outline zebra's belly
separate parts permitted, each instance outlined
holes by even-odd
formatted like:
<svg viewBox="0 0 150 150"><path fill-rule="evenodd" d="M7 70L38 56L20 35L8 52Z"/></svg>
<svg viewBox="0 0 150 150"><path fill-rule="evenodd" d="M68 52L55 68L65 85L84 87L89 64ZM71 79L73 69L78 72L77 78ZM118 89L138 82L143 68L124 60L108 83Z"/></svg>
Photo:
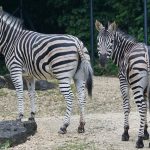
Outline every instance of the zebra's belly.
<svg viewBox="0 0 150 150"><path fill-rule="evenodd" d="M23 77L27 77L31 76L37 79L41 80L41 79L45 80L55 78L55 76L50 68L45 69L47 70L39 69L40 70L34 69L30 70L25 68L24 66L23 71Z"/></svg>
<svg viewBox="0 0 150 150"><path fill-rule="evenodd" d="M52 68L50 64L45 66L43 69L42 65L38 65L40 66L38 68L34 67L31 71L31 68L30 70L24 67L23 72L23 76L32 76L37 79L41 79L46 80L54 78L58 79L61 78L68 77L66 78L71 78L75 75L77 68L78 62L76 61L77 62L69 63L64 65L60 65Z"/></svg>

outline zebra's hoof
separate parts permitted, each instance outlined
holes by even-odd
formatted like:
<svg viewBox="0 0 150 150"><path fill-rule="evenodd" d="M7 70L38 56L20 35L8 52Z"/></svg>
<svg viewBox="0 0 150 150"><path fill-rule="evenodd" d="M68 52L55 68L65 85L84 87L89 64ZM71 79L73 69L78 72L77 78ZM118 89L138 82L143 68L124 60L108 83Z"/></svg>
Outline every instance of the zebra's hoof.
<svg viewBox="0 0 150 150"><path fill-rule="evenodd" d="M85 132L84 125L85 127L85 122L80 122L80 124L78 128L78 133L84 133Z"/></svg>
<svg viewBox="0 0 150 150"><path fill-rule="evenodd" d="M122 136L122 141L129 141L129 134L127 133L123 133Z"/></svg>
<svg viewBox="0 0 150 150"><path fill-rule="evenodd" d="M66 128L62 128L62 126L58 132L60 134L66 134L67 132Z"/></svg>
<svg viewBox="0 0 150 150"><path fill-rule="evenodd" d="M143 148L144 147L143 138L144 137L139 137L136 143L136 148Z"/></svg>
<svg viewBox="0 0 150 150"><path fill-rule="evenodd" d="M18 117L16 119L17 122L21 122L23 117L23 114L20 113Z"/></svg>
<svg viewBox="0 0 150 150"><path fill-rule="evenodd" d="M34 117L31 117L27 119L30 121L35 121Z"/></svg>
<svg viewBox="0 0 150 150"><path fill-rule="evenodd" d="M84 127L80 127L79 125L78 129L78 133L84 133L85 131Z"/></svg>
<svg viewBox="0 0 150 150"><path fill-rule="evenodd" d="M149 134L146 129L144 132L144 138L142 139L147 140L149 139Z"/></svg>

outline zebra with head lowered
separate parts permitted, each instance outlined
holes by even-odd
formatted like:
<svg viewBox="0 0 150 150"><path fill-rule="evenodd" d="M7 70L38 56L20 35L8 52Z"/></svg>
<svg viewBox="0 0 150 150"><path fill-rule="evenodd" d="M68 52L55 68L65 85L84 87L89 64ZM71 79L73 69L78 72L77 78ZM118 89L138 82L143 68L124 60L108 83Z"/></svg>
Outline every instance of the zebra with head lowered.
<svg viewBox="0 0 150 150"><path fill-rule="evenodd" d="M24 112L23 101L23 86L22 75L26 75L27 82L30 100L31 100L31 118L29 119L34 119L35 111L34 96L35 98L35 82L34 78L39 79L50 79L52 76L59 80L59 88L64 97L66 101L67 106L63 124L58 132L63 134L67 131L66 129L70 122L70 117L72 108L73 94L71 88L71 79L74 79L75 84L77 89L80 111L80 123L78 128L78 132L84 132L85 119L84 118L85 92L85 86L88 90L88 94L92 97L92 79L93 73L88 52L86 48L80 40L76 37L69 35L54 35L56 34L48 35L39 33L31 31L24 29L20 20L16 18L5 12L1 8L0 13L0 52L5 56L5 60L7 68L9 69L12 80L15 86L18 100L18 110L19 114L18 119L21 120L23 116Z"/></svg>
<svg viewBox="0 0 150 150"><path fill-rule="evenodd" d="M143 140L144 139L148 139L149 135L147 131L147 116L146 118L147 110L147 100L146 102L149 92L149 79L148 75L149 71L149 59L147 46L143 43L138 43L135 39L120 31L116 29L116 25L114 21L113 23L108 25L108 28L106 28L98 21L96 21L95 25L97 30L99 31L97 38L98 41L97 46L98 51L99 59L101 66L105 66L106 62L110 57L114 63L118 66L119 70L120 89L123 98L124 120L124 132L122 136L122 140L125 141L129 140L129 133L128 135L129 124L128 119L130 111L129 96L129 88L131 88L133 92L134 98L138 108L140 116L140 126L138 134L138 139L136 143L136 148L140 148L144 147Z"/></svg>

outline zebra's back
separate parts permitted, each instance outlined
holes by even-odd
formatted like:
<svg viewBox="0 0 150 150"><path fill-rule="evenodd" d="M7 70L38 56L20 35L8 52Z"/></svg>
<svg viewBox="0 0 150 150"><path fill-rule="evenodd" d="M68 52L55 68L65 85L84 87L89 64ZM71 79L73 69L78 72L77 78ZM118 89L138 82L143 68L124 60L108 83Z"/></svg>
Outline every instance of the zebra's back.
<svg viewBox="0 0 150 150"><path fill-rule="evenodd" d="M30 75L34 76L34 77L39 79L40 78L47 79L52 77L50 76L54 76L57 78L62 78L66 76L71 77L75 74L80 58L78 52L79 45L83 44L82 43L79 39L73 36L69 35L59 35L53 34L49 35L37 33L31 31L27 32L27 30L20 39L16 46L19 47L19 48L21 52L22 62L24 70ZM83 48L83 52L87 59L89 60L89 56L86 48Z"/></svg>

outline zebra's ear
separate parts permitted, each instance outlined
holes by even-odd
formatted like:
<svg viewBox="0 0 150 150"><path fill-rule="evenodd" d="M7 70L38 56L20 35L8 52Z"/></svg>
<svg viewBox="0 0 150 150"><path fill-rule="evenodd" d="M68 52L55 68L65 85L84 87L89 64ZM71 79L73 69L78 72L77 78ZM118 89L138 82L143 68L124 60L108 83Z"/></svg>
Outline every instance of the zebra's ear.
<svg viewBox="0 0 150 150"><path fill-rule="evenodd" d="M114 23L108 24L108 30L112 31L116 31L117 27L117 26L115 22L116 21L112 22Z"/></svg>
<svg viewBox="0 0 150 150"><path fill-rule="evenodd" d="M98 31L99 31L105 27L101 24L103 23L101 23L97 20L96 19L95 26Z"/></svg>

